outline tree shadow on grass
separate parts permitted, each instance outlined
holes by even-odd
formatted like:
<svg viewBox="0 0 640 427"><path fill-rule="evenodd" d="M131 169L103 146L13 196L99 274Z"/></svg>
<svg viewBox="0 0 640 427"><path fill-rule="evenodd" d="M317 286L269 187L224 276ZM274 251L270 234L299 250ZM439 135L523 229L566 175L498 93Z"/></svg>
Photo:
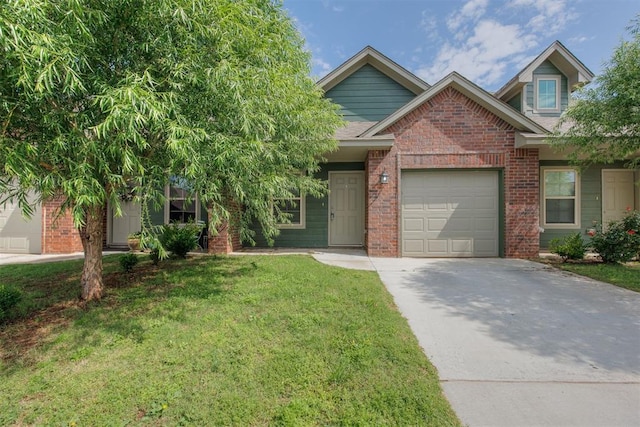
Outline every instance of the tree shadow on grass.
<svg viewBox="0 0 640 427"><path fill-rule="evenodd" d="M79 272L70 270L54 278L41 279L35 294L41 291L49 294L49 304L0 327L0 371L9 374L15 369L32 363L35 357L33 350L46 347L62 331L73 325L80 330L69 345L75 349L101 345L105 334L93 334L99 328L111 336L128 339L139 343L145 339L146 330L140 319L141 314L147 319L168 319L179 322L186 319L190 300L199 299L224 301L224 294L232 288L230 278L251 275L258 269L255 263L233 258L200 256L183 260L173 259L161 262L160 266L154 266L149 262L144 262L134 268L133 273L124 273L113 268L114 260L105 260L105 294L102 300L86 304L77 299L69 299L73 293L69 288L78 287ZM166 300L171 300L171 304L165 304Z"/></svg>

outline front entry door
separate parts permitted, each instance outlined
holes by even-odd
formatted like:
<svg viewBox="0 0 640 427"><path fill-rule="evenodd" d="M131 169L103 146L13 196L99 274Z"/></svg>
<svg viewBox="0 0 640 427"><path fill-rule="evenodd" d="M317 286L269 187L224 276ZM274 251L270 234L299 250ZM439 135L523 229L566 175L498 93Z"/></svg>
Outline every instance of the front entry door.
<svg viewBox="0 0 640 427"><path fill-rule="evenodd" d="M141 207L139 203L122 201L121 206L123 215L120 217L116 217L111 210L112 220L112 227L111 244L118 246L127 246L127 238L129 234L140 231L141 227Z"/></svg>
<svg viewBox="0 0 640 427"><path fill-rule="evenodd" d="M329 187L330 192L329 221L329 245L334 246L362 246L364 243L364 172L330 172Z"/></svg>
<svg viewBox="0 0 640 427"><path fill-rule="evenodd" d="M634 172L630 170L602 170L602 223L605 228L610 221L622 219L629 209L634 209Z"/></svg>

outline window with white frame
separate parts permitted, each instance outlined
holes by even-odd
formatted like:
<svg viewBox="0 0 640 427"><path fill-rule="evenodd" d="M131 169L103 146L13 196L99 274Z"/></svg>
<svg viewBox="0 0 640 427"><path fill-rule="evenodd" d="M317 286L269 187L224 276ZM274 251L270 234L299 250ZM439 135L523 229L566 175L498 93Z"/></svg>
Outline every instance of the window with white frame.
<svg viewBox="0 0 640 427"><path fill-rule="evenodd" d="M299 192L294 192L296 197L286 198L276 198L273 202L275 206L277 206L281 213L286 214L290 221L291 222L278 224L278 227L282 229L301 229L305 228L306 206L305 197Z"/></svg>
<svg viewBox="0 0 640 427"><path fill-rule="evenodd" d="M535 109L541 111L560 111L560 96L561 76L553 76L541 75L535 77L535 103L536 101Z"/></svg>
<svg viewBox="0 0 640 427"><path fill-rule="evenodd" d="M186 223L192 221L198 221L199 213L197 198L190 184L184 178L176 177L171 177L170 181L165 190L166 201L165 208L165 223Z"/></svg>
<svg viewBox="0 0 640 427"><path fill-rule="evenodd" d="M547 168L542 170L542 193L543 205L542 214L543 226L550 228L580 228L580 222L579 177L577 170L569 168Z"/></svg>

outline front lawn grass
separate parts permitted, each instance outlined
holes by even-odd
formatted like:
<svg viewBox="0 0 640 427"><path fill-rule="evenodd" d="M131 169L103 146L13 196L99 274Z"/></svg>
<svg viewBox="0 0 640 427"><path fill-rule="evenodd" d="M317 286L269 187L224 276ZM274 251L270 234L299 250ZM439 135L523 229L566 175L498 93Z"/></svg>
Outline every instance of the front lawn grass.
<svg viewBox="0 0 640 427"><path fill-rule="evenodd" d="M102 301L84 306L77 303L79 262L0 267L0 282L17 286L27 293L21 308L23 317L0 326L0 425L431 425L436 426L461 425L442 394L436 373L375 273L330 267L304 256L205 257L163 262L159 269L144 260L129 274L117 272L118 257L105 257L107 292Z"/></svg>
<svg viewBox="0 0 640 427"><path fill-rule="evenodd" d="M614 264L599 263L595 262L583 263L572 263L568 262L555 265L564 270L605 282L624 288L638 292L640 292L640 263Z"/></svg>

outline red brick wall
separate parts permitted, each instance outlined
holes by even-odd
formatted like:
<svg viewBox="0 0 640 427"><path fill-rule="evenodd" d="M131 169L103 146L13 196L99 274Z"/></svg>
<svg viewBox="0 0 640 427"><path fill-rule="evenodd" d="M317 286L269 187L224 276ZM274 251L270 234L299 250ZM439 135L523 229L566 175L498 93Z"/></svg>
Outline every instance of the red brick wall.
<svg viewBox="0 0 640 427"><path fill-rule="evenodd" d="M537 255L539 248L539 192L538 149L515 149L515 131L512 126L464 95L452 88L447 88L382 132L395 134L396 143L390 151L371 151L367 157L368 191L368 206L372 213L367 216L367 250L371 256L400 256L399 231L400 212L398 198L400 182L400 169L469 169L489 168L502 170L504 179L505 253L506 257L528 257ZM389 175L389 184L379 184L379 174L386 170Z"/></svg>
<svg viewBox="0 0 640 427"><path fill-rule="evenodd" d="M232 217L232 222L225 221L218 226L218 233L214 235L211 231L209 231L208 240L208 253L213 254L227 254L239 249L243 247L242 246L239 233L236 226L234 226L233 221L239 219L233 216L238 214L240 207L236 202L229 201L227 206ZM212 217L211 212L209 212L209 217Z"/></svg>
<svg viewBox="0 0 640 427"><path fill-rule="evenodd" d="M57 217L62 200L56 199L43 201L42 206L43 225L42 230L42 253L57 254L80 252L84 251L78 231L73 225L73 221L69 212Z"/></svg>
<svg viewBox="0 0 640 427"><path fill-rule="evenodd" d="M215 235L209 232L208 243L208 253L213 254L228 254L242 247L240 240L239 235L227 221L218 227L218 233Z"/></svg>

